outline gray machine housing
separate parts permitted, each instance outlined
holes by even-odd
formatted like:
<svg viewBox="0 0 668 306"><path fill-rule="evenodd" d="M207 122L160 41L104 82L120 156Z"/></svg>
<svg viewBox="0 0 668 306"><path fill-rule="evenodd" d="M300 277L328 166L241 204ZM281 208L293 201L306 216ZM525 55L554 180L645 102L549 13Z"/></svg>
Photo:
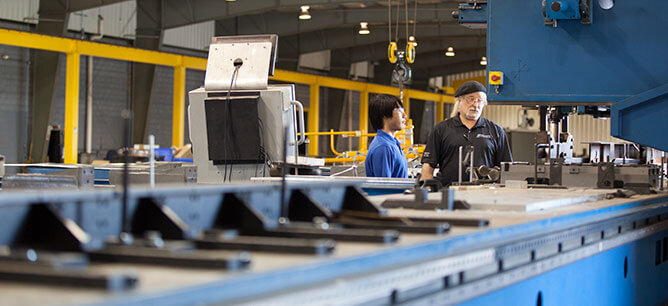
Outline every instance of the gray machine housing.
<svg viewBox="0 0 668 306"><path fill-rule="evenodd" d="M298 152L296 148L297 130L295 105L291 102L295 100L294 84L273 84L262 90L233 90L234 97L247 96L259 96L257 106L260 137L266 156L266 162L260 163L238 164L215 164L209 155L209 146L206 122L205 101L217 101L221 103L227 103L227 91L208 91L204 88L195 89L189 93L190 104L188 109L190 138L193 144L193 154L194 162L197 167L197 182L202 183L222 183L231 180L223 177L228 171L227 175L232 181L247 180L251 177L262 177L269 176L268 163L282 161L282 152L284 140L283 135L284 125L287 129L287 156L289 162L294 162Z"/></svg>

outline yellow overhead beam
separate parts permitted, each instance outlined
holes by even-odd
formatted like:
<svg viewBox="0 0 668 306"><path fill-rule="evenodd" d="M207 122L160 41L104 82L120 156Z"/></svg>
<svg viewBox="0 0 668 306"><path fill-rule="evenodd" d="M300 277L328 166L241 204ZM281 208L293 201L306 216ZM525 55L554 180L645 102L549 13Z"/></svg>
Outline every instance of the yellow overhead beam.
<svg viewBox="0 0 668 306"><path fill-rule="evenodd" d="M134 48L80 40L68 38L57 37L14 30L0 29L0 44L65 53L71 53L76 52L80 54L119 60L175 67L180 66L196 70L206 70L207 59L202 58ZM359 91L366 90L371 93L399 95L399 89L391 86L374 84L343 79L276 69L274 75L271 79L281 81L298 83L310 85L315 84L325 87ZM404 91L409 92L411 97L421 99L440 102L443 95L410 89ZM446 88L446 94L450 95L455 92L450 88Z"/></svg>
<svg viewBox="0 0 668 306"><path fill-rule="evenodd" d="M412 99L418 99L428 101L442 102L449 103L454 103L453 97L445 96L441 94L422 91L409 89L405 89L404 92L405 96L406 94Z"/></svg>
<svg viewBox="0 0 668 306"><path fill-rule="evenodd" d="M79 70L78 56L85 55L135 62L175 67L174 80L174 108L172 136L173 145L182 144L184 136L184 102L182 98L185 94L185 69L206 70L207 59L202 58L107 44L5 29L0 29L0 44L57 52L65 53L73 60L68 60L66 76L73 81L66 86L71 92L66 98L72 108L76 100L77 109L68 112L66 103L66 121L65 133L66 161L72 161L76 162L78 122L78 74ZM310 99L308 115L308 132L318 132L319 126L319 87L326 87L365 92L366 101L362 101L364 110L360 110L361 122L368 122L368 93L399 95L399 89L395 87L323 76L276 69L272 80L295 83L306 84L310 86ZM406 112L410 111L409 99L412 98L433 101L440 103L452 103L453 99L449 96L410 89L405 89L405 102ZM317 155L318 145L318 137L313 137L309 149L309 155L313 156ZM446 87L446 94L450 95L454 94L454 89ZM360 147L366 147L365 140L360 139ZM360 130L367 130L365 124L361 124Z"/></svg>
<svg viewBox="0 0 668 306"><path fill-rule="evenodd" d="M0 42L3 44L27 48L35 49L58 52L69 53L75 51L75 41L71 39L57 37L12 30L0 29Z"/></svg>
<svg viewBox="0 0 668 306"><path fill-rule="evenodd" d="M206 70L206 59L162 52L134 48L80 40L68 38L57 37L20 31L0 29L0 41L2 44L34 49L66 53L71 53L75 52L81 55L88 55L98 57L166 66L176 66L182 63L188 68L202 70Z"/></svg>
<svg viewBox="0 0 668 306"><path fill-rule="evenodd" d="M302 73L290 71L276 69L274 72L274 76L269 79L280 81L288 82L292 82L309 85L316 84L318 79L318 76Z"/></svg>
<svg viewBox="0 0 668 306"><path fill-rule="evenodd" d="M206 69L207 63L207 59L205 58L194 57L186 56L182 56L183 60L183 66L190 69L197 70L205 71Z"/></svg>
<svg viewBox="0 0 668 306"><path fill-rule="evenodd" d="M347 90L361 91L366 89L366 83L337 78L329 77L318 77L318 83L322 86L332 88Z"/></svg>
<svg viewBox="0 0 668 306"><path fill-rule="evenodd" d="M399 96L400 90L399 92L399 88L390 86L375 84L368 83L367 85L367 89L370 93L383 94L388 94L392 95Z"/></svg>

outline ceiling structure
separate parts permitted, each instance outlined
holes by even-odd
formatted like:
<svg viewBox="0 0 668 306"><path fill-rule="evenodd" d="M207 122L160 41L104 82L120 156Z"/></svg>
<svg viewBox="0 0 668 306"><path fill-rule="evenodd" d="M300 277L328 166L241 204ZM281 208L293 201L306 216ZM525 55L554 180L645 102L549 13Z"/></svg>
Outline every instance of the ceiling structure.
<svg viewBox="0 0 668 306"><path fill-rule="evenodd" d="M292 70L296 69L296 60L300 54L325 50L331 50L333 58L338 58L338 65L369 60L377 66L392 66L387 59L387 48L391 32L392 40L398 34L399 48L403 49L408 35L415 35L418 45L416 49L416 61L412 66L414 71L415 87L426 87L426 80L430 77L482 69L479 62L486 49L486 30L474 30L463 27L450 14L456 9L460 1L450 0L417 0L417 11L415 1L409 0L407 8L404 1L393 0L389 2L392 7L392 27L388 30L388 1L315 0L311 1L284 0L272 1L258 1L256 5L248 1L238 0L225 5L220 5L221 12L215 19L216 35L225 35L271 33L279 33L279 67ZM190 7L191 14L180 13L181 22L176 18L169 21L170 25L180 25L187 20L199 22L205 20L207 14L197 12L197 5L205 0L175 1L166 0L175 6ZM299 20L300 5L309 5L312 18L308 20ZM361 21L369 23L370 35L357 34ZM453 46L456 51L456 57L446 57L444 53L448 46ZM397 10L400 19L397 27ZM408 22L406 22L406 8L408 12ZM392 69L385 67L384 71Z"/></svg>
<svg viewBox="0 0 668 306"><path fill-rule="evenodd" d="M137 16L153 16L161 30L169 29L207 21L215 21L215 36L274 33L279 34L279 46L278 67L295 71L300 54L330 49L336 61L332 66L344 66L361 61L371 61L376 66L392 66L387 60L387 48L390 32L393 40L398 36L400 50L405 47L407 36L415 34L418 45L416 49L416 61L413 65L415 86L424 85L429 77L481 69L480 58L485 55L486 41L486 30L472 30L459 25L451 15L461 0L407 0L389 0L362 1L346 0L237 0L232 2L219 0L137 0ZM119 2L123 0L59 0L67 3L69 12ZM298 16L302 5L310 5L311 20L300 20ZM370 35L359 35L358 29L362 21L369 23ZM457 56L450 58L443 55L448 46L454 46ZM392 27L388 29L388 5L392 7ZM160 7L160 12L142 12L146 7ZM140 34L146 29L138 28L136 33ZM381 67L384 72L392 68ZM405 20L408 11L408 24ZM397 14L400 20L397 27Z"/></svg>
<svg viewBox="0 0 668 306"><path fill-rule="evenodd" d="M391 84L393 65L386 59L389 40L398 40L399 49L404 49L409 35L414 35L418 43L411 81L406 87L424 90L428 88L429 78L483 69L479 62L486 51L486 31L470 29L459 25L452 15L461 0L326 0L134 0L136 4L136 23L134 47L160 51L165 30L214 20L214 36L275 33L279 35L277 68L297 71L300 54L330 50L330 71L317 72L335 77L349 78L351 64L367 61L373 64L373 78L368 81L380 84ZM35 69L40 72L35 81L36 92L33 118L43 118L44 125L34 127L32 139L41 140L31 145L31 154L36 161L43 160L46 150L43 138L54 104L58 72L59 55L38 52L35 61ZM155 80L155 65L134 63L131 70L131 109L133 113L132 139L133 143L145 143L148 131L148 117ZM60 36L66 33L70 13L121 2L128 0L39 0L39 23L36 28L37 33ZM345 96L343 90L330 90L325 93L327 102L323 110L327 117L323 128L337 128L343 112ZM411 116L419 127L423 114L423 102L411 106ZM302 5L310 5L311 20L298 19ZM370 35L359 35L360 22L368 22ZM446 57L444 51L450 46L455 47L456 57Z"/></svg>

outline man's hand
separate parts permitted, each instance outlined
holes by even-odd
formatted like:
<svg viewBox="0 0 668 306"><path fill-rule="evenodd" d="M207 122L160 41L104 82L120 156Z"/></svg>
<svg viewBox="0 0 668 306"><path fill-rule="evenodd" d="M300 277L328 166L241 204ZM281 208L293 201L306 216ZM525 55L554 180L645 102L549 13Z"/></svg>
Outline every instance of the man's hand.
<svg viewBox="0 0 668 306"><path fill-rule="evenodd" d="M420 180L424 181L428 180L433 179L434 169L429 163L424 163L422 166L421 176Z"/></svg>

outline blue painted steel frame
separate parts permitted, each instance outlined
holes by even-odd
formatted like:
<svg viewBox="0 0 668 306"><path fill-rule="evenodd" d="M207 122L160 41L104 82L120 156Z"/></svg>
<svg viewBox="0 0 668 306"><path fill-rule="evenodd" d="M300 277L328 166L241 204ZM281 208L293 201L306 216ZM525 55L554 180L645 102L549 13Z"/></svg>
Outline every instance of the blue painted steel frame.
<svg viewBox="0 0 668 306"><path fill-rule="evenodd" d="M668 43L662 31L668 27L668 18L664 17L668 9L668 1L661 0L645 1L617 1L611 10L602 10L595 0L592 6L594 19L592 25L582 25L579 20L560 20L556 28L545 25L540 0L504 0L488 2L487 51L488 71L503 71L505 79L497 94L493 89L488 90L488 100L495 101L540 102L536 104L549 104L553 102L617 102L668 83L668 63L665 59ZM660 124L655 127L666 129L666 124Z"/></svg>
<svg viewBox="0 0 668 306"><path fill-rule="evenodd" d="M465 24L469 25L478 24L483 28L487 22L488 13L487 10L487 3L480 4L460 3L459 6L459 15L458 20L460 24Z"/></svg>
<svg viewBox="0 0 668 306"><path fill-rule="evenodd" d="M621 246L527 280L465 302L461 305L542 305L537 303L539 294L543 305L661 305L668 300L668 261L664 260L663 250L661 250L661 263L655 264L657 244L662 248L662 244L666 242L668 231L663 231L649 237ZM625 276L625 259L628 260L627 272Z"/></svg>
<svg viewBox="0 0 668 306"><path fill-rule="evenodd" d="M659 149L664 151L668 151L668 142L665 135L666 127L666 122L668 122L668 83L614 104L611 107L611 132L612 136L639 143L643 145Z"/></svg>
<svg viewBox="0 0 668 306"><path fill-rule="evenodd" d="M109 304L142 305L147 303L160 304L185 304L227 301L321 282L359 273L427 260L504 243L530 237L594 222L643 210L645 206L655 204L667 204L668 200L667 196L568 215L507 227L497 228L442 240L395 248L348 258L335 259L302 266L298 269L289 268L258 274L251 274L168 292L130 295L108 301ZM640 212L641 215L652 215L668 213L668 205L664 205L656 208Z"/></svg>

